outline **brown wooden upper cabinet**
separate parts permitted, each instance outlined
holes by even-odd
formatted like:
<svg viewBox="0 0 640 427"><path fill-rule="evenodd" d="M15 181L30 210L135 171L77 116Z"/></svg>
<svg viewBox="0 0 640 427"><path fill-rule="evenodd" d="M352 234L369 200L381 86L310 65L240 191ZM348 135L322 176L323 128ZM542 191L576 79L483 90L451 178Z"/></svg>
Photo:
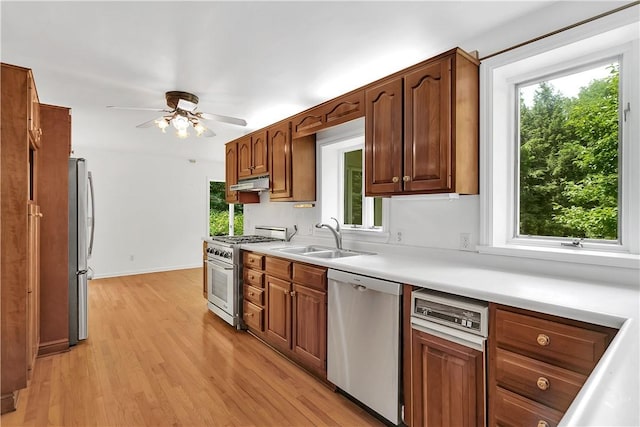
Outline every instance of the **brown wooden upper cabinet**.
<svg viewBox="0 0 640 427"><path fill-rule="evenodd" d="M324 103L318 106L297 115L292 120L292 137L295 138L313 134L321 130L364 116L364 90L360 89Z"/></svg>
<svg viewBox="0 0 640 427"><path fill-rule="evenodd" d="M238 140L237 157L238 155L238 179L242 179L248 177L264 175L268 173L268 154L267 131L261 130Z"/></svg>
<svg viewBox="0 0 640 427"><path fill-rule="evenodd" d="M259 203L259 194L251 192L252 193L233 191L229 190L231 185L237 184L238 180L238 142L236 141L225 144L225 199L227 203Z"/></svg>
<svg viewBox="0 0 640 427"><path fill-rule="evenodd" d="M316 172L315 165L315 134L295 139L291 138L291 122L280 123L268 129L268 136L270 181L270 201L315 201Z"/></svg>
<svg viewBox="0 0 640 427"><path fill-rule="evenodd" d="M366 89L365 94L365 193L369 196L405 194L449 193L478 194L478 61L460 49L454 49L394 75Z"/></svg>

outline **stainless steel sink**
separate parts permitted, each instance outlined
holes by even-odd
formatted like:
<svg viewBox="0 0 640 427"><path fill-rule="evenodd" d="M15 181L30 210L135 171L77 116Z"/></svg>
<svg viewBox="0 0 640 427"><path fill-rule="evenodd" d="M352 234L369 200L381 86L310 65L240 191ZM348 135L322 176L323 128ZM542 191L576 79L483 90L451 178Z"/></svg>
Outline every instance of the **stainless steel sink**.
<svg viewBox="0 0 640 427"><path fill-rule="evenodd" d="M273 250L315 258L340 258L361 255L371 255L374 253L368 252L364 252L345 249L340 249L315 245L309 246L297 246L277 248L273 248Z"/></svg>

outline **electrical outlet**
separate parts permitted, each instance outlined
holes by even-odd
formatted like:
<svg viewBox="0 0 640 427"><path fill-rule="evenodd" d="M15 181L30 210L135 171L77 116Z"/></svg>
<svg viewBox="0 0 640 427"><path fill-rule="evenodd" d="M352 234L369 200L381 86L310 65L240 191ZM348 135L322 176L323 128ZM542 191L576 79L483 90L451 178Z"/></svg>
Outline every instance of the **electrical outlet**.
<svg viewBox="0 0 640 427"><path fill-rule="evenodd" d="M129 258L131 260L129 261L134 261L134 256L132 253Z"/></svg>
<svg viewBox="0 0 640 427"><path fill-rule="evenodd" d="M397 231L396 236L396 242L401 243L403 239L403 235L402 231Z"/></svg>
<svg viewBox="0 0 640 427"><path fill-rule="evenodd" d="M471 233L460 233L460 249L465 250L471 250Z"/></svg>

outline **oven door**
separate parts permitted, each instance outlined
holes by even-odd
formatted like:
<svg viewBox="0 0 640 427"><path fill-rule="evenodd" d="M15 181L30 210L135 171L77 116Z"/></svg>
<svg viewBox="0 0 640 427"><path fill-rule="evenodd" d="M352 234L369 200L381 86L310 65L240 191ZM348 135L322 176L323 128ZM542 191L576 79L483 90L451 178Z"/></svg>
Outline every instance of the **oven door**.
<svg viewBox="0 0 640 427"><path fill-rule="evenodd" d="M208 272L208 308L232 326L236 326L238 313L236 307L237 291L235 287L235 270L234 266L209 259L206 261Z"/></svg>

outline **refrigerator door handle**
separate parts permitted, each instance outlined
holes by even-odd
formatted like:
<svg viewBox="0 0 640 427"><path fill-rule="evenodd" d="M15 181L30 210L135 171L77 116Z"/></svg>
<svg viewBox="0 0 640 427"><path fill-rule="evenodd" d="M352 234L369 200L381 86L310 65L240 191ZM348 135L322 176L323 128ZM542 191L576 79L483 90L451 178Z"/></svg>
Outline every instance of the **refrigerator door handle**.
<svg viewBox="0 0 640 427"><path fill-rule="evenodd" d="M88 267L87 272L87 278L88 280L92 280L94 276L94 270L90 267Z"/></svg>
<svg viewBox="0 0 640 427"><path fill-rule="evenodd" d="M93 246L94 242L95 222L95 205L93 181L91 172L89 170L88 175L88 179L90 192L91 208L91 230L90 241L88 251L88 258L90 258L92 254Z"/></svg>

